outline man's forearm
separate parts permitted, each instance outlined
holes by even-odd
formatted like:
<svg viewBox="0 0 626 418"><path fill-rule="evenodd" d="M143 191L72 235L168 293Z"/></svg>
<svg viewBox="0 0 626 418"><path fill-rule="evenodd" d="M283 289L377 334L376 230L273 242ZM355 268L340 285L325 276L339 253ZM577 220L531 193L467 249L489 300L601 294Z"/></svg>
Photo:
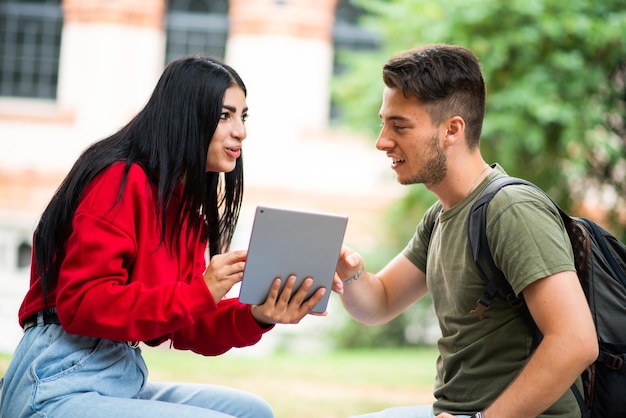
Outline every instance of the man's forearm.
<svg viewBox="0 0 626 418"><path fill-rule="evenodd" d="M375 325L387 322L385 319L386 303L384 297L384 289L382 283L372 274L362 269L358 280L352 281L344 285L344 290L341 296L341 300L345 308L352 317L359 322L366 325Z"/></svg>

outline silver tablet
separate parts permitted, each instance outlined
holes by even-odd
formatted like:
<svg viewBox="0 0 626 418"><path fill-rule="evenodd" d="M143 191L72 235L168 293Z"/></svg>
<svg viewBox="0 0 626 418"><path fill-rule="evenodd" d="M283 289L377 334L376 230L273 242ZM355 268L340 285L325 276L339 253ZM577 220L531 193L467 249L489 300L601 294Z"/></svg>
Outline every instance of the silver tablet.
<svg viewBox="0 0 626 418"><path fill-rule="evenodd" d="M325 287L327 290L324 296L314 308L312 312L324 312L327 307L334 275L347 224L347 216L336 214L296 210L284 208L257 206L248 248L248 253L239 298L242 303L261 305L267 298L271 284L276 277L282 278L281 290L290 274L297 276L296 290L307 276L313 278L314 282L307 296L311 296L319 287Z"/></svg>

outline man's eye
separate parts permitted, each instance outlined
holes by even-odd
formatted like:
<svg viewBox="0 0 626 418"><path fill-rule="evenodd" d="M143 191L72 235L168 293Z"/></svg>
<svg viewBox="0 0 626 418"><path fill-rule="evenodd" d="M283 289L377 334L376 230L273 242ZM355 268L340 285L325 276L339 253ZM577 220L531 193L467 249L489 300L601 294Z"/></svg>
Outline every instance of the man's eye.
<svg viewBox="0 0 626 418"><path fill-rule="evenodd" d="M405 129L406 129L406 127L398 125L394 125L394 129L397 131L399 131Z"/></svg>

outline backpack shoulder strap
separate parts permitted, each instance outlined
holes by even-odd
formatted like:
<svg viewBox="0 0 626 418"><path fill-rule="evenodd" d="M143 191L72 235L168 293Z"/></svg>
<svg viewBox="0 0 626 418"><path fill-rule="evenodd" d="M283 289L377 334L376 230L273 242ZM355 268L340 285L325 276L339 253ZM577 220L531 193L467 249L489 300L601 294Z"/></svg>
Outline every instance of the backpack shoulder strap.
<svg viewBox="0 0 626 418"><path fill-rule="evenodd" d="M523 304L523 300L517 297L501 271L495 264L487 241L486 228L487 208L494 195L502 188L511 185L524 185L533 187L542 192L552 203L559 213L569 234L572 229L573 220L568 214L564 212L554 200L540 188L527 180L509 176L501 176L492 180L481 193L470 209L468 216L467 234L470 253L477 266L479 272L487 284L484 292L478 302L475 314L481 317L481 313L488 309L493 299L497 295L503 298L513 307L518 307Z"/></svg>
<svg viewBox="0 0 626 418"><path fill-rule="evenodd" d="M495 264L488 244L486 232L486 214L488 205L492 198L500 189L509 185L526 185L542 190L532 183L522 179L508 176L502 176L494 179L488 184L471 208L468 217L467 233L469 249L480 273L486 283L485 289L475 308L471 313L475 315L480 319L484 319L484 313L489 307L494 297L498 294L508 301L512 307L522 307L524 302L522 298L517 298L508 282L501 271ZM524 308L522 313L533 334L533 341L530 351L534 351L542 337L540 332L534 323L528 309ZM575 383L570 387L580 407L582 418L588 418L591 412ZM573 219L559 207L550 196L544 193L552 202L557 209L564 222L569 235L572 227L575 223ZM594 235L601 234L598 230L591 227Z"/></svg>
<svg viewBox="0 0 626 418"><path fill-rule="evenodd" d="M430 239L439 215L442 211L442 206L440 202L437 202L436 211L435 209L436 214L433 218L433 219L429 226L430 226L428 239L430 245Z"/></svg>
<svg viewBox="0 0 626 418"><path fill-rule="evenodd" d="M486 283L485 290L478 301L475 309L470 312L480 319L484 318L484 313L490 306L494 297L498 295L505 299L511 306L518 307L523 304L523 300L518 298L501 271L495 264L487 241L486 226L487 208L491 200L500 189L509 185L526 185L536 187L535 185L525 180L508 176L500 176L491 181L481 193L470 209L468 216L467 234L470 253L482 277Z"/></svg>

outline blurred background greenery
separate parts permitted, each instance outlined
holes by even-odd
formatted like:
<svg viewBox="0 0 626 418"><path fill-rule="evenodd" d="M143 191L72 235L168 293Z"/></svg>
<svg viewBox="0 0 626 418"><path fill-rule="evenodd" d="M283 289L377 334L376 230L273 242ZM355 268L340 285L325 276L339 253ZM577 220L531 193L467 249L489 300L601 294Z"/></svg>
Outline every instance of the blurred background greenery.
<svg viewBox="0 0 626 418"><path fill-rule="evenodd" d="M342 51L339 56L345 71L334 79L333 96L341 111L339 121L350 128L367 134L374 142L379 129L378 113L382 93L381 68L392 54L420 45L435 43L457 44L471 49L481 61L488 92L481 148L487 161L500 163L510 175L526 178L543 188L565 209L573 214L591 217L626 242L626 58L626 0L443 0L436 2L425 0L352 0L363 12L359 23L381 35L380 49L365 51ZM433 323L427 298L385 327L364 328L349 321L336 337L341 346L397 346L432 342L428 336ZM369 270L375 271L400 251L411 236L424 212L436 198L422 186L411 186L384 219L389 233L381 239L375 253L364 255Z"/></svg>

